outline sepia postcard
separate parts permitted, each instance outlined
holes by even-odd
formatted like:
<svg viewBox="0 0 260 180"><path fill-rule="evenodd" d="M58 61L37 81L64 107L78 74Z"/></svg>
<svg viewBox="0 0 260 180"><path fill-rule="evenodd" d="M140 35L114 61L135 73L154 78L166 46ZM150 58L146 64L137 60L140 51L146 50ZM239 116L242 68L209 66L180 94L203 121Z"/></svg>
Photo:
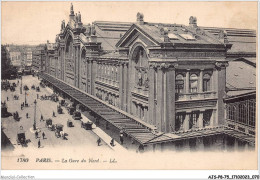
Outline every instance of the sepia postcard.
<svg viewBox="0 0 260 180"><path fill-rule="evenodd" d="M2 1L1 7L1 170L254 170L258 169L257 122L257 46L258 2L206 2L181 2L137 1L133 2L61 1L20 1ZM247 178L258 179L259 175L247 175ZM233 175L222 179L238 178Z"/></svg>

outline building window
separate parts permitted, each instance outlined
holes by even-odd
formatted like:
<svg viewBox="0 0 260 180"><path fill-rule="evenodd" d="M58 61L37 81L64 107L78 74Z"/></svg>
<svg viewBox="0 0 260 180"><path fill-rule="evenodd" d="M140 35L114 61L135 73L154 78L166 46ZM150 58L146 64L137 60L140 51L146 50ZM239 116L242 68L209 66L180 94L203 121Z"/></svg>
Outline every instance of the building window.
<svg viewBox="0 0 260 180"><path fill-rule="evenodd" d="M235 115L236 109L235 105L228 105L228 106L227 110L228 108L227 115L228 119L236 121L235 120Z"/></svg>
<svg viewBox="0 0 260 180"><path fill-rule="evenodd" d="M176 116L175 127L175 131L178 131L183 130L183 124L185 116L185 114L183 113L177 113Z"/></svg>
<svg viewBox="0 0 260 180"><path fill-rule="evenodd" d="M243 104L239 104L239 116L238 121L241 123L246 124L247 118L246 119L247 114L246 110L246 106L243 102Z"/></svg>
<svg viewBox="0 0 260 180"><path fill-rule="evenodd" d="M254 100L250 100L249 103L249 120L248 124L251 126L255 127L255 115L256 111L255 113L256 107L256 102Z"/></svg>
<svg viewBox="0 0 260 180"><path fill-rule="evenodd" d="M175 82L176 86L175 84L176 93L183 93L184 89L184 79L183 75L179 74L176 76L176 81Z"/></svg>
<svg viewBox="0 0 260 180"><path fill-rule="evenodd" d="M198 76L195 74L191 74L190 79L190 92L192 93L196 93L198 89Z"/></svg>
<svg viewBox="0 0 260 180"><path fill-rule="evenodd" d="M203 92L211 91L210 90L210 80L211 76L208 74L204 74L203 79Z"/></svg>

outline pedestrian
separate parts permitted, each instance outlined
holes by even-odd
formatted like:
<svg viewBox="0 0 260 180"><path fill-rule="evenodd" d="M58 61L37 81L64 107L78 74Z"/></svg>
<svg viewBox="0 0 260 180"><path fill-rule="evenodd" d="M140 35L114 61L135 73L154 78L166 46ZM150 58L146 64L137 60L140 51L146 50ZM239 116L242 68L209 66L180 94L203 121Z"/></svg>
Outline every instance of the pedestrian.
<svg viewBox="0 0 260 180"><path fill-rule="evenodd" d="M21 103L21 110L23 110L23 107Z"/></svg>
<svg viewBox="0 0 260 180"><path fill-rule="evenodd" d="M37 94L37 99L39 99L39 94Z"/></svg>
<svg viewBox="0 0 260 180"><path fill-rule="evenodd" d="M123 134L120 134L120 141L122 145L124 140L123 138Z"/></svg>
<svg viewBox="0 0 260 180"><path fill-rule="evenodd" d="M114 138L112 138L110 144L112 147L115 146L114 142Z"/></svg>
<svg viewBox="0 0 260 180"><path fill-rule="evenodd" d="M55 117L55 112L53 110L53 117Z"/></svg>
<svg viewBox="0 0 260 180"><path fill-rule="evenodd" d="M43 119L43 115L41 113L41 116L40 121L45 121Z"/></svg>
<svg viewBox="0 0 260 180"><path fill-rule="evenodd" d="M36 140L38 137L38 132L36 130L35 135Z"/></svg>
<svg viewBox="0 0 260 180"><path fill-rule="evenodd" d="M99 137L97 141L98 146L100 146L101 140Z"/></svg>
<svg viewBox="0 0 260 180"><path fill-rule="evenodd" d="M7 102L9 100L8 96L7 98Z"/></svg>
<svg viewBox="0 0 260 180"><path fill-rule="evenodd" d="M45 138L45 133L43 131L42 136L44 140Z"/></svg>
<svg viewBox="0 0 260 180"><path fill-rule="evenodd" d="M29 116L27 112L26 115L27 120Z"/></svg>
<svg viewBox="0 0 260 180"><path fill-rule="evenodd" d="M41 144L40 140L39 138L38 144L38 148L40 148Z"/></svg>

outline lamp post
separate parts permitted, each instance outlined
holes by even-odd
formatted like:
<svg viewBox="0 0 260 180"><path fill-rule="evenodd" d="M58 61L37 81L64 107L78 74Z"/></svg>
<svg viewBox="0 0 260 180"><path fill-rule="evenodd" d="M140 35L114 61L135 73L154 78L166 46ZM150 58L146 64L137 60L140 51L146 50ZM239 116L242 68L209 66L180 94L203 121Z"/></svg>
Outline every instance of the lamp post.
<svg viewBox="0 0 260 180"><path fill-rule="evenodd" d="M33 129L36 130L36 105L37 103L36 98L34 102L35 106L34 119Z"/></svg>
<svg viewBox="0 0 260 180"><path fill-rule="evenodd" d="M21 77L21 85L20 90L20 94L22 94L22 75Z"/></svg>
<svg viewBox="0 0 260 180"><path fill-rule="evenodd" d="M26 91L25 90L25 104L27 104L26 94L27 95Z"/></svg>

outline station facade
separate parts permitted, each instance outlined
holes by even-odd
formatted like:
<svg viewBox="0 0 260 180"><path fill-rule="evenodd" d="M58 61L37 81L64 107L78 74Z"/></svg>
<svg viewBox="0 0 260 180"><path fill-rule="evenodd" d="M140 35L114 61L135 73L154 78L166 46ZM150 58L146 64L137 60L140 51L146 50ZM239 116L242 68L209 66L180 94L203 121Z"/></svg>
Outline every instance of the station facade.
<svg viewBox="0 0 260 180"><path fill-rule="evenodd" d="M51 48L47 48L46 68L45 72L106 102L156 127L158 131L167 132L186 131L190 129L194 129L224 125L224 109L223 98L225 98L226 76L226 68L228 64L226 57L227 51L233 46L228 42L226 31L221 31L217 37L198 27L196 17L190 17L188 26L176 24L158 24L145 22L142 14L138 12L136 23L132 24L107 22L95 22L91 25L83 25L80 12L76 15L71 5L69 22L65 26L65 21L62 22L60 32L56 37L56 41Z"/></svg>

